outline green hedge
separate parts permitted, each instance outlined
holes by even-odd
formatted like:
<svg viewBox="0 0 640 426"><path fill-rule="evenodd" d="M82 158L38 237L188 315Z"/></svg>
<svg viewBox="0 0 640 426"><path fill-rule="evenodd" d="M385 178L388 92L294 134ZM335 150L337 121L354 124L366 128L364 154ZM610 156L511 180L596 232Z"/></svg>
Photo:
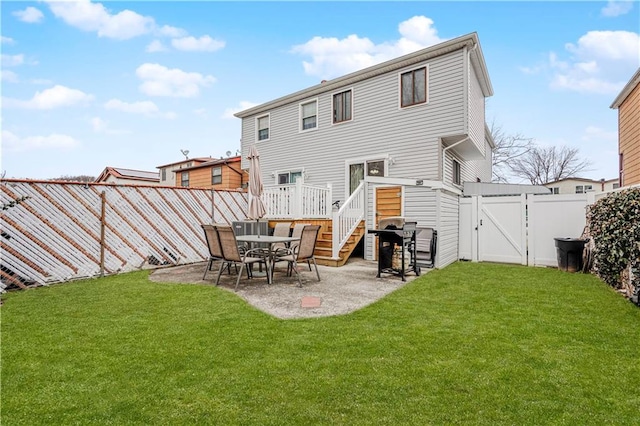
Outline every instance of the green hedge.
<svg viewBox="0 0 640 426"><path fill-rule="evenodd" d="M587 224L595 247L593 252L594 268L595 273L604 281L615 288L623 288L623 274L630 268L637 271L640 266L640 188L632 188L613 193L599 200L589 207L587 214ZM635 282L631 284L638 288L640 279L636 273Z"/></svg>

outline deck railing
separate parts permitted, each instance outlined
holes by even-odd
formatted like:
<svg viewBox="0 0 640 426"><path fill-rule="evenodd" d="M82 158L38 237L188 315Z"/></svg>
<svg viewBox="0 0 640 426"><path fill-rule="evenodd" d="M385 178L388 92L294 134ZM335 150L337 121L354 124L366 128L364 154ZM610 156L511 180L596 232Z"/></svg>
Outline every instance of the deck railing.
<svg viewBox="0 0 640 426"><path fill-rule="evenodd" d="M363 180L339 210L333 213L332 228L332 259L338 259L340 250L346 243L348 239L362 220L364 219L365 211L365 184Z"/></svg>
<svg viewBox="0 0 640 426"><path fill-rule="evenodd" d="M319 187L297 182L292 184L265 186L263 191L262 198L266 208L266 213L265 217L277 219L284 218L294 219L311 218L331 218L332 189L330 183L325 187Z"/></svg>

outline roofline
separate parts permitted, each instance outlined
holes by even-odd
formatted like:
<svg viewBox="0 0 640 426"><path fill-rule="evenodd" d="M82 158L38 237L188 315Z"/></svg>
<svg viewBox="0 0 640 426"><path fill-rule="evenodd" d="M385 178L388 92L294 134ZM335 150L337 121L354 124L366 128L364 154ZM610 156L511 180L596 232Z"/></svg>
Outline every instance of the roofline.
<svg viewBox="0 0 640 426"><path fill-rule="evenodd" d="M236 156L223 159L218 159L211 161L209 161L188 167L180 168L182 169L177 169L173 171L175 173L208 167L219 165L228 165L228 163L232 163L241 162L241 156Z"/></svg>
<svg viewBox="0 0 640 426"><path fill-rule="evenodd" d="M477 33L473 32L420 50L346 75L276 99L234 114L235 117L244 118L270 110L294 102L315 96L321 93L328 92L383 74L404 68L414 64L465 48L470 48L471 61L479 73L480 83L485 97L493 96L493 89L488 74L485 61L480 46Z"/></svg>
<svg viewBox="0 0 640 426"><path fill-rule="evenodd" d="M195 158L187 159L180 161L162 165L155 167L157 168L161 168L184 163L191 161L199 161L204 162L212 160L212 157L197 157Z"/></svg>
<svg viewBox="0 0 640 426"><path fill-rule="evenodd" d="M640 69L639 67L633 76L618 95L610 106L611 109L618 109L620 105L621 105L640 82Z"/></svg>
<svg viewBox="0 0 640 426"><path fill-rule="evenodd" d="M603 179L594 179L575 177L569 177L561 179L554 181L552 181L542 184L543 185L555 184L558 183L571 180L576 181L595 183L610 182L619 180L617 179L619 178Z"/></svg>

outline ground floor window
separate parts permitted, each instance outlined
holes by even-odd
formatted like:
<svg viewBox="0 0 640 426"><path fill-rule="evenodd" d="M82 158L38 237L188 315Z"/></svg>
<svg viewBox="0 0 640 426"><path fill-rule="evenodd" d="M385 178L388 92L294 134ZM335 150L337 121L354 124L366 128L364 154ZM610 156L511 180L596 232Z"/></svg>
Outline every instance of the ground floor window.
<svg viewBox="0 0 640 426"><path fill-rule="evenodd" d="M286 171L277 173L277 184L286 184L295 183L299 180L303 179L301 170L294 171Z"/></svg>

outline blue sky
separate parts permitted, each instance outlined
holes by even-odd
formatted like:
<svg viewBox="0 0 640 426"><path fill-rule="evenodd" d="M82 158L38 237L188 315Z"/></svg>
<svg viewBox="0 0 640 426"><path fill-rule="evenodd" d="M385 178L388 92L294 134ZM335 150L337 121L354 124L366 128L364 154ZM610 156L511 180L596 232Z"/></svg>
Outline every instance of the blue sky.
<svg viewBox="0 0 640 426"><path fill-rule="evenodd" d="M617 177L617 111L608 108L640 64L640 3L626 1L594 2L188 2L50 2L1 2L2 64L2 170L8 178L48 179L66 175L98 175L107 166L147 170L183 159L180 149L188 149L191 157L207 156L220 157L240 149L240 122L233 113L362 68L464 34L478 32L495 94L487 101L487 121L499 123L505 132L535 139L539 145L564 145L577 148L594 166L583 176L596 179Z"/></svg>

